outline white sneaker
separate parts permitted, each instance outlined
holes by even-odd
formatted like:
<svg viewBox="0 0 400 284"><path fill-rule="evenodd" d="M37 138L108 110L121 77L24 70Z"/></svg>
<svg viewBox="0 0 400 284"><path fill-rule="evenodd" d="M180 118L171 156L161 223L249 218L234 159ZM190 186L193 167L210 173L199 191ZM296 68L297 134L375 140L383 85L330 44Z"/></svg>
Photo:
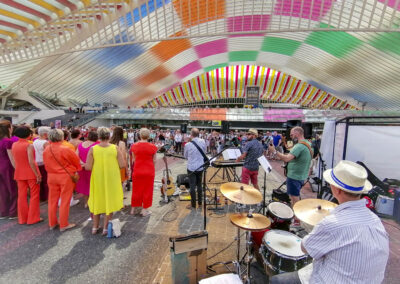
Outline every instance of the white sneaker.
<svg viewBox="0 0 400 284"><path fill-rule="evenodd" d="M70 203L70 207L74 206L80 202L80 200L71 199Z"/></svg>

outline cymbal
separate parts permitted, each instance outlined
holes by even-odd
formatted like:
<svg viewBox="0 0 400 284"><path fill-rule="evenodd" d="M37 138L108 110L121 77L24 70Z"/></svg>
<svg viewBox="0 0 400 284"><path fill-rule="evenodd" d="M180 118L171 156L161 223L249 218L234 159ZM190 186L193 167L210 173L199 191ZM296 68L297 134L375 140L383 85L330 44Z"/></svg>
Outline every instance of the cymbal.
<svg viewBox="0 0 400 284"><path fill-rule="evenodd" d="M262 196L260 191L249 185L244 184L236 182L229 182L221 185L220 189L222 194L228 199L236 203L250 205L257 204L262 201Z"/></svg>
<svg viewBox="0 0 400 284"><path fill-rule="evenodd" d="M318 199L304 199L299 201L293 206L293 210L297 218L308 225L314 226L320 222L324 217L329 215L333 209L337 207L337 204L326 200Z"/></svg>
<svg viewBox="0 0 400 284"><path fill-rule="evenodd" d="M257 231L263 230L267 228L271 225L269 218L261 214L255 213L251 214L247 213L236 213L229 216L232 224L244 230Z"/></svg>

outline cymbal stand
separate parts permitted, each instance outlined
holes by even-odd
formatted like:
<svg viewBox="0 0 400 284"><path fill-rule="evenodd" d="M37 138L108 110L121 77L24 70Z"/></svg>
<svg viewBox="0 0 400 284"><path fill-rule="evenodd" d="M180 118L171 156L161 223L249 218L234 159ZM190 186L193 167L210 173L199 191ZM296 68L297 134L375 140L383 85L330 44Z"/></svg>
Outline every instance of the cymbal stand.
<svg viewBox="0 0 400 284"><path fill-rule="evenodd" d="M247 230L249 231L246 231L246 252L247 256L244 261L246 265L246 274L243 278L244 283L250 283L250 271L251 263L253 259L253 256L251 252L251 247L252 243L251 236L251 231ZM252 216L250 212L249 216Z"/></svg>
<svg viewBox="0 0 400 284"><path fill-rule="evenodd" d="M243 261L243 259L240 259L240 246L241 238L240 229L238 226L237 231L237 237L236 235L235 239L237 242L236 260L229 261L225 262L217 262L207 266L207 269L212 270L210 271L217 272L211 268L214 266L219 265L221 264L225 266L228 271L232 273L232 272L228 265L233 264L235 272L240 278L242 274L241 268L241 264ZM235 213L240 213L242 209L246 209L246 206L241 204L236 203L235 206Z"/></svg>

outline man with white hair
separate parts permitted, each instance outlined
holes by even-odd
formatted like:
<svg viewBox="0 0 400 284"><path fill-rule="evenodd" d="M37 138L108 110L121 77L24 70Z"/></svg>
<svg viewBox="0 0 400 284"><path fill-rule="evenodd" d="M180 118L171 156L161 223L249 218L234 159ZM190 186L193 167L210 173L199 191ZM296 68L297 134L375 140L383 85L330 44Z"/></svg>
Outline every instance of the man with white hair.
<svg viewBox="0 0 400 284"><path fill-rule="evenodd" d="M38 128L38 133L39 137L33 142L33 146L35 151L35 159L37 164L39 168L40 173L42 177L42 180L40 184L40 200L43 201L47 201L48 197L47 171L46 170L43 161L43 152L46 146L49 144L48 139L48 133L51 129L52 128L46 126L42 126Z"/></svg>
<svg viewBox="0 0 400 284"><path fill-rule="evenodd" d="M295 272L286 273L271 277L270 283L274 284L281 283L343 283L355 284L372 283L382 283L389 254L389 245L388 236L380 219L365 206L365 199L360 197L371 189L372 185L367 179L368 174L362 166L350 161L341 161L332 169L326 170L323 175L325 180L329 183L334 196L340 204L333 211L315 226L311 233L302 240L301 246L302 250L313 258L313 264L305 267Z"/></svg>

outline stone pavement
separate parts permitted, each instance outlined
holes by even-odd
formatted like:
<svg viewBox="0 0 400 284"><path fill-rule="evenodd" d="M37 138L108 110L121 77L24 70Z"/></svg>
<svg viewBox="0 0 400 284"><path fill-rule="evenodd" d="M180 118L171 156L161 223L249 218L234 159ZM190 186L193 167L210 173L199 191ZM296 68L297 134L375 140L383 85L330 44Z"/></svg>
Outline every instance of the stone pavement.
<svg viewBox="0 0 400 284"><path fill-rule="evenodd" d="M169 237L203 230L203 216L201 210L189 210L185 208L188 202L176 200L167 204L160 203L159 187L164 164L159 154L156 165L156 178L152 210L153 214L145 218L128 215L129 207L116 214L123 224L122 237L115 239L108 239L99 235L92 236L88 210L79 204L71 208L70 221L78 224L77 228L61 233L57 230L49 231L47 222L47 204L41 204L41 215L46 219L44 223L28 226L18 225L16 220L0 220L0 283L163 283L172 283L169 242ZM229 222L229 212L234 212L234 204L225 205L224 197L220 197L220 201L224 206L224 211L207 211L207 227L209 238L207 255L212 258L206 262L210 264L235 259L236 247L234 240L238 230ZM391 253L386 272L385 283L399 283L400 279L398 265L400 258L400 225L391 220L384 220L386 228L390 236ZM272 162L274 171L267 175L267 201L273 189L278 187L284 179L278 162ZM169 157L168 161L174 178L178 175L186 172L186 161ZM255 283L268 283L261 266L255 264L251 267ZM130 191L127 191L124 203L130 205ZM303 194L308 197L316 195L306 188ZM218 273L228 271L222 266L215 266ZM259 184L262 187L264 174L260 169ZM244 248L242 240L241 252L243 256ZM211 189L219 185L209 184ZM215 256L220 250L229 247ZM239 176L241 168L237 169Z"/></svg>

